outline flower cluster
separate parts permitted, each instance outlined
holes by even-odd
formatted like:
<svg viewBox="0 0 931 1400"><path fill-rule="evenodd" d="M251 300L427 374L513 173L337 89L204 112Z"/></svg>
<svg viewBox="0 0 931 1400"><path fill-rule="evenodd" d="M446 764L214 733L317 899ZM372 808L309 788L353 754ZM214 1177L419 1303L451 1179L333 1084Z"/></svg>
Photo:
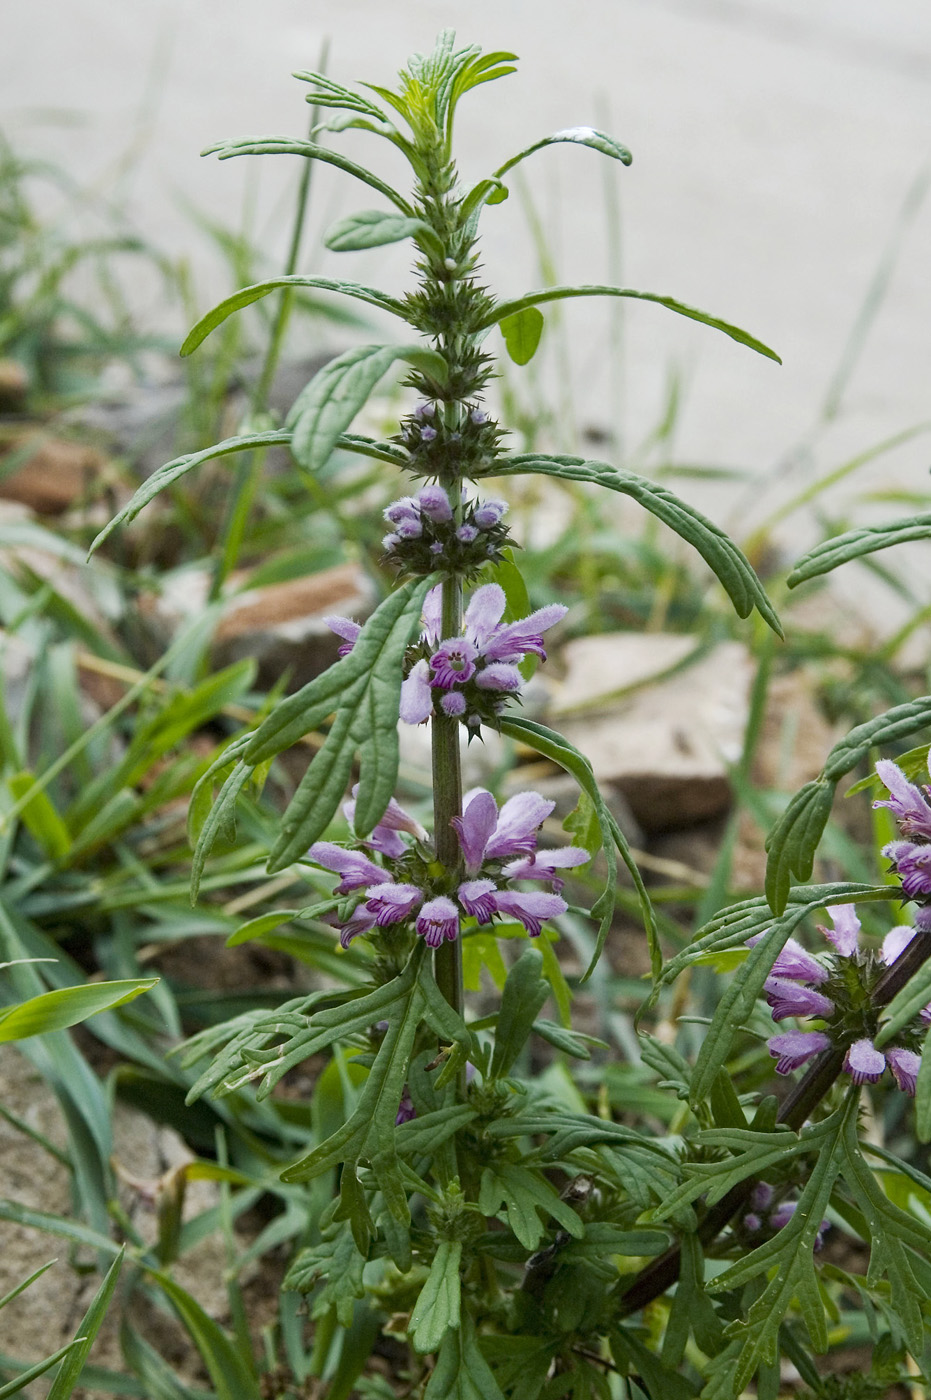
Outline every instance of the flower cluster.
<svg viewBox="0 0 931 1400"><path fill-rule="evenodd" d="M424 722L436 712L462 719L473 733L484 723L494 725L509 700L518 698L523 682L518 665L528 653L546 659L542 634L562 619L568 610L561 604L550 604L515 622L502 623L506 602L504 591L497 584L487 584L474 591L465 612L461 637L440 640L440 589L431 590L425 601L423 617L425 631L413 653L415 660L401 688L400 718L411 725Z"/></svg>
<svg viewBox="0 0 931 1400"><path fill-rule="evenodd" d="M427 594L423 610L423 633L409 654L409 672L401 687L400 718L408 724L420 724L438 713L462 719L472 733L477 733L482 723L495 725L510 699L518 699L523 681L518 665L528 653L546 659L542 634L562 619L568 610L561 604L550 604L515 622L502 623L506 602L503 589L494 583L476 588L465 611L462 636L441 640L441 590L438 585ZM360 633L361 625L342 616L327 616L326 625L344 640L338 652L342 656L351 651Z"/></svg>
<svg viewBox="0 0 931 1400"><path fill-rule="evenodd" d="M928 798L929 788L921 789L907 780L900 768L893 761L881 760L876 765L877 773L891 794L888 800L878 799L873 805L890 808L896 818L904 839L891 842L884 847L883 854L892 861L907 899L918 902L921 906L916 917L916 927L931 932L931 803Z"/></svg>
<svg viewBox="0 0 931 1400"><path fill-rule="evenodd" d="M439 570L465 577L474 576L484 564L500 562L509 537L503 518L508 508L506 502L499 500L463 500L457 514L444 487L434 484L425 486L413 496L401 498L387 507L384 516L391 529L382 541L387 561L408 574L429 575Z"/></svg>
<svg viewBox="0 0 931 1400"><path fill-rule="evenodd" d="M433 464L440 453L445 467L456 474L460 471L469 476L478 475L481 467L493 459L503 432L484 410L475 405L447 403L437 412L438 404L428 400L418 404L411 415L404 419L398 440L411 456L413 469L430 476L435 470ZM452 422L444 421L452 413Z"/></svg>
<svg viewBox="0 0 931 1400"><path fill-rule="evenodd" d="M432 949L459 936L462 919L472 917L482 926L498 916L521 922L531 937L539 936L543 921L566 912L567 905L557 892L564 882L560 871L587 863L590 853L575 846L537 851L538 829L555 805L533 791L517 794L499 809L491 793L478 788L465 796L462 816L452 819L462 853L466 879L452 884L449 873L434 861L423 830L393 799L382 820L360 848L349 849L327 841L316 842L308 851L309 860L341 876L334 894L360 896L341 925L340 942L346 948L355 936L409 925ZM550 886L550 891L516 889L515 884L534 880ZM351 824L354 814L354 801L343 807ZM403 840L403 833L415 838L411 844Z"/></svg>
<svg viewBox="0 0 931 1400"><path fill-rule="evenodd" d="M741 1222L744 1232L751 1236L763 1235L770 1236L787 1226L793 1217L798 1207L798 1202L787 1200L774 1204L774 1190L767 1182L759 1182L753 1189L749 1201L750 1209L743 1217ZM824 1235L830 1227L830 1221L823 1218L813 1246L815 1253L821 1249Z"/></svg>
<svg viewBox="0 0 931 1400"><path fill-rule="evenodd" d="M825 1030L791 1030L770 1038L768 1048L777 1061L776 1073L787 1075L820 1052L838 1044L846 1046L843 1068L856 1085L878 1082L887 1066L901 1090L913 1096L921 1057L910 1045L887 1046L880 1051L874 1043L877 1014L869 994L882 969L894 962L915 935L916 929L900 925L892 929L883 941L878 964L872 954L860 948L860 924L852 905L842 905L828 911L834 927L820 929L836 953L828 967L791 937L775 961L764 988L775 1022L791 1017L814 1017L825 1023ZM921 1023L931 1024L931 1005L921 1012ZM903 1038L916 1042L914 1031Z"/></svg>

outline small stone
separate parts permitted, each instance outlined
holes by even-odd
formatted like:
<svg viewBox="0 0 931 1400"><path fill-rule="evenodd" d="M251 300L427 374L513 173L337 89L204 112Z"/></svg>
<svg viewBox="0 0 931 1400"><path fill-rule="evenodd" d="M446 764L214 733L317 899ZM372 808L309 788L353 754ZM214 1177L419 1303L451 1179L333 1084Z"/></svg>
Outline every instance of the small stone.
<svg viewBox="0 0 931 1400"><path fill-rule="evenodd" d="M723 642L689 664L688 658L699 650L695 639L676 635L614 634L585 638L569 643L563 651L568 673L553 708L563 735L591 761L598 782L621 791L639 824L648 832L681 829L719 814L731 805L728 769L741 755L754 667L750 654L739 642Z"/></svg>
<svg viewBox="0 0 931 1400"><path fill-rule="evenodd" d="M0 475L0 498L22 503L41 515L60 515L83 499L108 467L108 459L101 452L87 445L58 438L46 437L40 432L33 432L28 436L20 436L4 444L0 458L0 474L4 458L8 453L29 454L23 465L6 475Z"/></svg>

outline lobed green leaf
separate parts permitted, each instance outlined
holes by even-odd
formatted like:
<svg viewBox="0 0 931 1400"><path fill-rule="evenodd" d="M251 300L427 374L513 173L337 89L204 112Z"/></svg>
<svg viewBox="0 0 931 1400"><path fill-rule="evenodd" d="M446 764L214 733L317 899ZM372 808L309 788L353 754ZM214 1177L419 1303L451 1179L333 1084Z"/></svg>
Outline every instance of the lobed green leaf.
<svg viewBox="0 0 931 1400"><path fill-rule="evenodd" d="M334 251L356 251L386 245L412 238L426 250L442 256L443 244L430 225L420 219L378 211L363 211L338 221L329 231L324 240L325 246Z"/></svg>

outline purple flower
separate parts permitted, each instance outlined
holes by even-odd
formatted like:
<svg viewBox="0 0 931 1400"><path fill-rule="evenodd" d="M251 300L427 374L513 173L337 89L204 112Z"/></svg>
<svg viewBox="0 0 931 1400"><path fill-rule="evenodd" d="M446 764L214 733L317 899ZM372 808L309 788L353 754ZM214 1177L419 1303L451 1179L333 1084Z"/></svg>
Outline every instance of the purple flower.
<svg viewBox="0 0 931 1400"><path fill-rule="evenodd" d="M840 955L846 958L852 958L858 953L861 924L851 903L830 908L827 911L833 923L833 929L828 929L818 925L819 929Z"/></svg>
<svg viewBox="0 0 931 1400"><path fill-rule="evenodd" d="M399 1104L395 1122L397 1127L417 1117L417 1114L407 1086L405 1085Z"/></svg>
<svg viewBox="0 0 931 1400"><path fill-rule="evenodd" d="M819 961L805 950L794 938L790 937L774 961L771 972L774 976L802 981L812 985L817 985L826 980L829 974ZM766 935L760 933L748 939L747 944L752 948Z"/></svg>
<svg viewBox="0 0 931 1400"><path fill-rule="evenodd" d="M530 937L537 937L541 933L543 921L556 917L566 912L568 906L562 898L556 895L537 891L523 892L508 890L499 890L494 898L496 911L516 919L522 923Z"/></svg>
<svg viewBox="0 0 931 1400"><path fill-rule="evenodd" d="M743 1223L744 1229L750 1233L755 1233L761 1229L762 1222L759 1216L752 1212L745 1215L743 1219Z"/></svg>
<svg viewBox="0 0 931 1400"><path fill-rule="evenodd" d="M348 850L329 842L316 842L309 848L308 858L315 863L343 877L333 892L339 896L384 880L385 871L360 852Z"/></svg>
<svg viewBox="0 0 931 1400"><path fill-rule="evenodd" d="M831 1016L836 1008L832 1000L813 989L786 979L771 976L764 984L764 990L768 1001L772 1009L773 1019L777 1021L794 1016L816 1016L824 1019Z"/></svg>
<svg viewBox="0 0 931 1400"><path fill-rule="evenodd" d="M474 524L481 530L488 530L499 524L508 509L507 502L492 499L479 503L473 513Z"/></svg>
<svg viewBox="0 0 931 1400"><path fill-rule="evenodd" d="M416 920L416 932L423 937L426 944L432 948L438 948L444 940L454 942L459 933L459 912L455 903L446 896L439 896L425 903Z"/></svg>
<svg viewBox="0 0 931 1400"><path fill-rule="evenodd" d="M905 925L895 925L885 936L881 949L880 957L884 964L891 965L900 955L911 942L916 932L915 928Z"/></svg>
<svg viewBox="0 0 931 1400"><path fill-rule="evenodd" d="M462 816L452 818L452 825L457 834L469 873L477 873L485 859L501 859L510 856L533 854L536 848L536 834L538 828L555 807L555 803L533 792L521 793L509 799L499 813L494 798L485 790L477 789L465 796Z"/></svg>
<svg viewBox="0 0 931 1400"><path fill-rule="evenodd" d="M420 509L418 501L411 497L403 497L389 505L383 512L383 516L386 521L396 527L404 523L417 525L419 534L420 530Z"/></svg>
<svg viewBox="0 0 931 1400"><path fill-rule="evenodd" d="M435 523L445 523L452 519L453 512L446 491L438 484L424 486L418 493L416 499L422 513Z"/></svg>
<svg viewBox="0 0 931 1400"><path fill-rule="evenodd" d="M435 404L430 401L426 401L417 405L414 410L414 416L419 419L432 419L435 414Z"/></svg>
<svg viewBox="0 0 931 1400"><path fill-rule="evenodd" d="M875 800L873 807L887 807L892 811L904 836L931 841L931 806L920 788L909 782L900 768L891 760L879 760L876 765L876 772L890 793L889 800Z"/></svg>
<svg viewBox="0 0 931 1400"><path fill-rule="evenodd" d="M430 666L433 672L433 685L444 690L448 690L471 679L475 672L476 648L465 638L446 640L430 658Z"/></svg>
<svg viewBox="0 0 931 1400"><path fill-rule="evenodd" d="M557 873L559 869L571 868L585 864L591 859L590 854L582 848L570 846L562 848L539 850L530 855L517 860L504 867L502 873L508 880L541 880L551 882L556 893L562 888L565 880Z"/></svg>
<svg viewBox="0 0 931 1400"><path fill-rule="evenodd" d="M480 925L489 923L497 909L495 898L498 888L492 879L480 879L462 883L457 890L457 898L467 913L476 918Z"/></svg>
<svg viewBox="0 0 931 1400"><path fill-rule="evenodd" d="M323 618L326 626L333 632L345 640L338 650L338 654L341 658L352 651L354 644L362 630L361 625L347 618L337 615L330 615Z"/></svg>
<svg viewBox="0 0 931 1400"><path fill-rule="evenodd" d="M449 717L459 717L464 714L466 707L465 697L458 691L450 690L441 697L440 706L443 712Z"/></svg>
<svg viewBox="0 0 931 1400"><path fill-rule="evenodd" d="M751 1207L756 1211L764 1211L768 1209L772 1202L773 1196L773 1189L767 1182L759 1182L754 1187L751 1193L750 1200Z"/></svg>
<svg viewBox="0 0 931 1400"><path fill-rule="evenodd" d="M437 435L436 429L428 425L424 425L421 430L421 439L425 442L430 442L436 439Z"/></svg>
<svg viewBox="0 0 931 1400"><path fill-rule="evenodd" d="M898 1047L886 1051L886 1060L900 1090L914 1097L916 1090L916 1082L921 1063L921 1057L915 1052Z"/></svg>
<svg viewBox="0 0 931 1400"><path fill-rule="evenodd" d="M371 886L366 890L367 899L365 907L374 916L377 927L385 927L404 920L420 905L424 898L423 891L410 884L399 884L389 881Z"/></svg>
<svg viewBox="0 0 931 1400"><path fill-rule="evenodd" d="M473 409L470 413L470 419L472 423L478 426L485 424L488 420L488 415L483 411L479 409Z"/></svg>
<svg viewBox="0 0 931 1400"><path fill-rule="evenodd" d="M546 654L541 634L560 621L569 610L561 604L553 604L536 611L524 619L499 627L484 650L485 659L512 662L518 662L525 654L532 653L545 660Z"/></svg>
<svg viewBox="0 0 931 1400"><path fill-rule="evenodd" d="M931 844L918 844L906 841L897 841L887 844L883 849L883 855L892 860L906 896L911 900L925 900L931 897Z"/></svg>
<svg viewBox="0 0 931 1400"><path fill-rule="evenodd" d="M885 1068L886 1062L884 1054L876 1048L869 1038L864 1037L856 1041L848 1047L843 1064L844 1070L849 1073L855 1085L878 1082Z"/></svg>
<svg viewBox="0 0 931 1400"><path fill-rule="evenodd" d="M523 683L523 679L517 667L506 663L497 662L489 664L477 674L476 681L477 687L482 690L506 693L515 693L519 691Z"/></svg>
<svg viewBox="0 0 931 1400"><path fill-rule="evenodd" d="M429 680L430 670L427 660L421 660L416 662L407 678L402 682L399 713L401 720L409 724L418 724L427 720L432 713L433 706L431 685Z"/></svg>
<svg viewBox="0 0 931 1400"><path fill-rule="evenodd" d="M359 906L353 913L340 931L340 944L344 949L348 947L353 938L361 934L369 932L375 925L375 916L363 906Z"/></svg>
<svg viewBox="0 0 931 1400"><path fill-rule="evenodd" d="M420 841L425 841L428 835L424 827L412 817L392 798L383 816L364 842L366 846L391 859L398 859L407 853L408 847L399 834L405 832ZM359 787L357 783L352 790L352 799L343 804L343 812L349 824L353 827Z"/></svg>
<svg viewBox="0 0 931 1400"><path fill-rule="evenodd" d="M479 531L473 524L464 523L457 528L455 533L457 538L460 542L468 544L473 542L478 537Z"/></svg>
<svg viewBox="0 0 931 1400"><path fill-rule="evenodd" d="M788 1075L815 1055L831 1047L831 1039L822 1032L807 1032L794 1030L772 1037L767 1043L770 1054L777 1058L775 1069L779 1075Z"/></svg>
<svg viewBox="0 0 931 1400"><path fill-rule="evenodd" d="M772 1229L778 1230L786 1227L794 1217L799 1203L791 1201L786 1201L779 1204L769 1217L769 1223ZM830 1221L824 1218L821 1222L813 1243L814 1252L820 1250L823 1244L823 1235L830 1227Z"/></svg>

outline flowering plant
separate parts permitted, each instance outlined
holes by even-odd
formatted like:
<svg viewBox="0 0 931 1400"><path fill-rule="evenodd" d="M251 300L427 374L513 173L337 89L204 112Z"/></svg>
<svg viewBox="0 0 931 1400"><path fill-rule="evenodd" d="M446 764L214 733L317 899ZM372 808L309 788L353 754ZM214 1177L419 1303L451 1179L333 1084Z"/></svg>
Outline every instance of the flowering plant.
<svg viewBox="0 0 931 1400"><path fill-rule="evenodd" d="M772 840L768 897L728 906L663 966L655 916L640 873L584 757L558 734L517 711L527 658L545 659L544 635L566 618L561 603L527 608L517 592L506 499L478 494L484 479L536 474L594 484L632 498L698 549L744 618L754 610L777 633L780 624L751 566L726 534L664 487L626 470L579 457L509 453L484 397L495 368L487 337L497 327L517 364L529 361L544 329L541 304L577 296L636 297L708 325L773 360L777 356L748 333L671 298L603 284L550 288L500 302L477 280L479 218L508 195L505 177L519 162L554 142L585 146L626 166L627 149L592 127L569 127L531 145L464 190L452 155L453 114L468 91L513 72L513 54L458 47L446 32L429 56L414 55L394 88L349 89L320 73L300 73L315 106L335 112L324 130L359 129L390 143L410 164L411 196L316 139L270 137L218 145L219 158L278 152L336 165L390 205L340 220L326 240L338 252L412 240L418 287L401 299L354 282L293 273L237 292L202 320L184 343L188 354L229 314L283 287L334 291L386 311L404 327L402 343L359 345L333 358L301 391L282 429L240 435L159 469L106 529L132 518L152 497L205 459L284 444L307 474L317 472L336 450L364 455L410 477L408 491L387 508L384 553L399 582L368 619L328 618L341 643L337 661L226 746L201 781L192 804L195 896L206 858L247 784L261 781L275 757L330 721L272 841L268 867L307 881L315 902L280 918L306 918L335 948L328 966L352 975L195 1036L186 1062L209 1061L190 1094L270 1096L295 1067L325 1058L340 1074L338 1104L312 1113L312 1146L295 1161L275 1163L302 1241L284 1286L308 1295L315 1331L310 1371L347 1397L379 1335L405 1341L407 1392L433 1400L557 1400L563 1396L730 1400L756 1378L756 1394L776 1400L783 1354L817 1390L799 1321L815 1351L828 1345L827 1318L845 1292L859 1289L886 1318L895 1346L921 1356L925 1300L931 1300L928 1224L884 1194L858 1134L859 1091L889 1068L931 1128L931 1093L919 1054L931 978L921 973L927 953L931 806L893 765L879 766L904 838L886 847L898 880L875 887L848 883L790 890L792 872L806 879L837 780L878 742L909 732L902 716L855 731L829 759L822 779L794 799ZM744 959L707 1029L694 1067L667 1043L644 1035L642 1057L671 1096L670 1133L580 1101L576 1091L521 1074L542 1040L566 1057L589 1059L592 1043L568 1024L569 988L551 949L563 917L583 913L596 924L591 972L601 955L616 905L619 854L637 891L658 996L686 966L726 951ZM485 788L463 793L462 746L491 728L563 767L580 785L579 808L564 824L578 843L551 845L553 802L530 790L499 801ZM431 725L433 823L422 822L398 803L398 724ZM378 442L350 430L376 383L400 361L416 400L392 441ZM852 903L920 899L913 932L891 930L878 960L860 942ZM806 1022L769 1039L779 1075L809 1066L782 1104L758 1090L771 1071L756 1006L762 992L777 1019ZM863 1279L813 1257L838 1220L873 1250ZM833 958L825 963L792 937L808 914L831 909ZM463 949L497 981L495 1009L478 1016L466 997ZM736 1037L750 1034L758 1077L738 1096L729 1067ZM606 882L587 910L571 905L565 883L584 871L590 889L598 856ZM894 1169L925 1201L931 1179L894 1162ZM550 995L561 1012L558 1025L540 1015Z"/></svg>

